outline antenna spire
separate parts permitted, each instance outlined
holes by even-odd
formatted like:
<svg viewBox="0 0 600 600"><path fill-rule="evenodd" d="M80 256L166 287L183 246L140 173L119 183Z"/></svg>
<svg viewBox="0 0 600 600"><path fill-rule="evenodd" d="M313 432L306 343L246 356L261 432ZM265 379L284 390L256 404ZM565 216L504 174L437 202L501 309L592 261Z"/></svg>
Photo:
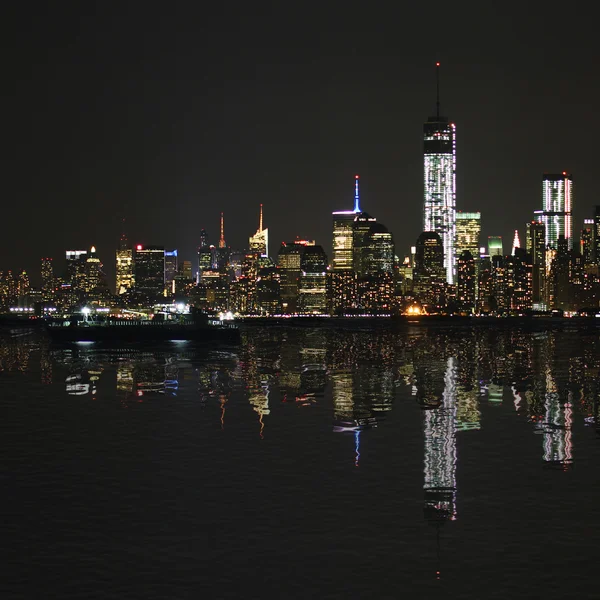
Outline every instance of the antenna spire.
<svg viewBox="0 0 600 600"><path fill-rule="evenodd" d="M354 213L358 213L362 212L360 208L359 182L359 175L355 175L355 185L354 206Z"/></svg>
<svg viewBox="0 0 600 600"><path fill-rule="evenodd" d="M223 212L221 212L220 221L220 233L219 248L225 248L226 246L224 235L224 219Z"/></svg>
<svg viewBox="0 0 600 600"><path fill-rule="evenodd" d="M263 205L261 202L260 207L259 226L259 232L263 230Z"/></svg>
<svg viewBox="0 0 600 600"><path fill-rule="evenodd" d="M436 62L436 86L437 90L436 105L437 120L439 121L440 115L440 81L439 76L440 66L440 62Z"/></svg>

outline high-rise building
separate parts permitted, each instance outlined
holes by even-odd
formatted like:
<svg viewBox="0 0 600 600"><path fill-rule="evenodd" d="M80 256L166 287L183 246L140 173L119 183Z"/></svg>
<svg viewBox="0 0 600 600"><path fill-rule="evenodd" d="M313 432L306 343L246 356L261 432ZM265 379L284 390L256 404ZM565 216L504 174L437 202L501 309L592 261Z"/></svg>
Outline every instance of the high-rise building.
<svg viewBox="0 0 600 600"><path fill-rule="evenodd" d="M530 257L532 268L532 300L534 309L545 310L545 305L543 307L546 284L545 245L545 228L544 224L538 221L532 221L527 224L526 241L526 250Z"/></svg>
<svg viewBox="0 0 600 600"><path fill-rule="evenodd" d="M436 115L430 117L424 125L424 232L436 232L442 240L444 255L444 265L447 283L454 283L456 257L455 253L456 233L456 128L454 123L450 123L448 118L440 115L439 88L439 62L436 66L437 82L437 92Z"/></svg>
<svg viewBox="0 0 600 600"><path fill-rule="evenodd" d="M594 233L593 231L594 239L594 249L595 247L594 259L597 265L600 266L600 205L595 206L594 221Z"/></svg>
<svg viewBox="0 0 600 600"><path fill-rule="evenodd" d="M513 244L511 253L514 257L517 248L520 248L521 246L518 230L515 230L513 241Z"/></svg>
<svg viewBox="0 0 600 600"><path fill-rule="evenodd" d="M96 253L96 249L93 245L85 262L85 274L83 286L83 290L87 293L90 293L99 288L100 286L102 275L102 264Z"/></svg>
<svg viewBox="0 0 600 600"><path fill-rule="evenodd" d="M595 224L593 219L584 219L584 224L580 236L580 252L583 258L584 265L588 266L594 264L595 264L594 226Z"/></svg>
<svg viewBox="0 0 600 600"><path fill-rule="evenodd" d="M457 300L461 309L470 312L474 310L476 297L476 276L475 261L473 256L470 251L465 250L458 256L457 281Z"/></svg>
<svg viewBox="0 0 600 600"><path fill-rule="evenodd" d="M165 250L164 257L164 282L167 292L172 293L174 292L174 279L178 272L178 253L177 249L169 251Z"/></svg>
<svg viewBox="0 0 600 600"><path fill-rule="evenodd" d="M198 254L198 278L200 279L204 271L212 270L213 258L213 247L209 245L207 232L203 228L200 233L200 241L197 252Z"/></svg>
<svg viewBox="0 0 600 600"><path fill-rule="evenodd" d="M255 234L249 238L249 251L252 253L258 253L262 256L268 256L268 228L263 228L263 206L261 203L260 205L259 226Z"/></svg>
<svg viewBox="0 0 600 600"><path fill-rule="evenodd" d="M139 292L148 296L150 300L155 300L164 294L165 258L165 252L164 247L156 246L143 246L139 244L135 247L134 258L135 289Z"/></svg>
<svg viewBox="0 0 600 600"><path fill-rule="evenodd" d="M359 179L359 175L355 175L354 183L354 209L350 211L337 211L332 213L333 221L333 235L332 246L333 252L332 263L332 267L334 271L347 270L352 270L354 267L354 218L362 212L360 208Z"/></svg>
<svg viewBox="0 0 600 600"><path fill-rule="evenodd" d="M456 252L457 258L463 251L468 251L474 259L479 255L479 241L481 230L481 212L468 212L456 211Z"/></svg>
<svg viewBox="0 0 600 600"><path fill-rule="evenodd" d="M224 216L221 212L220 221L220 237L218 247L214 249L213 267L218 270L224 270L229 266L230 250L226 244L224 233Z"/></svg>
<svg viewBox="0 0 600 600"><path fill-rule="evenodd" d="M42 294L45 301L52 299L54 292L55 282L52 258L42 258L41 263Z"/></svg>
<svg viewBox="0 0 600 600"><path fill-rule="evenodd" d="M299 283L299 311L303 314L324 314L327 310L327 256L323 249L319 244L305 247L301 260L301 273Z"/></svg>
<svg viewBox="0 0 600 600"><path fill-rule="evenodd" d="M488 236L488 253L490 257L495 256L503 256L503 245L501 236Z"/></svg>
<svg viewBox="0 0 600 600"><path fill-rule="evenodd" d="M444 252L443 241L439 234L431 231L422 233L417 240L416 246L415 263L413 274L413 288L417 297L422 303L431 307L440 306L447 273L444 266Z"/></svg>
<svg viewBox="0 0 600 600"><path fill-rule="evenodd" d="M66 260L66 282L71 285L72 289L76 291L83 291L83 281L85 277L85 263L87 256L87 251L83 250L67 250L65 254Z"/></svg>
<svg viewBox="0 0 600 600"><path fill-rule="evenodd" d="M278 255L277 264L280 280L280 290L283 314L291 314L297 312L298 305L299 281L301 274L301 261L304 250L307 246L314 246L316 242L305 240L297 240L293 242L282 242Z"/></svg>
<svg viewBox="0 0 600 600"><path fill-rule="evenodd" d="M119 248L116 252L116 293L119 295L123 294L130 290L134 285L133 270L133 251L129 246L126 236L123 234L120 241Z"/></svg>
<svg viewBox="0 0 600 600"><path fill-rule="evenodd" d="M565 236L569 250L573 250L573 222L572 218L573 200L573 179L571 174L564 172L560 174L544 174L542 182L542 211L535 211L536 219L545 225L546 238L545 242L546 246L556 249L559 236Z"/></svg>

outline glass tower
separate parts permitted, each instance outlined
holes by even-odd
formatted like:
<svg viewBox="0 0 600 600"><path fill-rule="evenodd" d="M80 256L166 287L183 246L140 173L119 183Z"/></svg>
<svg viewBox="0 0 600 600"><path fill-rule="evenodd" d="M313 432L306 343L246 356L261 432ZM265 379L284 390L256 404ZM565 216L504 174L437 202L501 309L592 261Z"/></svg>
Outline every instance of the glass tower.
<svg viewBox="0 0 600 600"><path fill-rule="evenodd" d="M444 265L447 283L454 283L455 273L456 253L455 249L456 235L456 128L454 123L450 123L447 117L440 116L439 105L439 62L438 65L438 89L437 112L435 116L430 117L424 125L424 231L432 231L438 233L442 239L444 254Z"/></svg>
<svg viewBox="0 0 600 600"><path fill-rule="evenodd" d="M536 219L544 224L546 236L545 244L556 250L558 237L562 234L567 241L569 250L573 250L573 222L572 217L573 195L573 182L572 175L565 172L561 174L544 174L542 182L542 211L535 211Z"/></svg>
<svg viewBox="0 0 600 600"><path fill-rule="evenodd" d="M469 251L474 258L479 255L479 241L481 230L481 212L466 212L458 211L456 214L456 253L458 257L464 250Z"/></svg>

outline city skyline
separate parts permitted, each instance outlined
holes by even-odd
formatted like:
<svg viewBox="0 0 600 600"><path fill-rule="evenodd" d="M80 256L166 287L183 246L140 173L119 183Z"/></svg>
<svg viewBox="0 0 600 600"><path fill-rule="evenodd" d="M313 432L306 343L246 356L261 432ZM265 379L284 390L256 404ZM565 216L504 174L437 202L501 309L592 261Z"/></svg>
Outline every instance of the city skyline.
<svg viewBox="0 0 600 600"><path fill-rule="evenodd" d="M15 83L5 103L13 118L7 128L6 143L12 150L6 182L6 222L25 224L30 231L26 244L18 226L8 230L0 243L0 270L24 268L35 273L42 255L59 256L64 249L95 244L104 258L120 238L122 217L127 216L129 239L144 244L162 244L192 258L201 227L209 228L216 242L220 212L225 213L229 246L242 247L258 204L266 206L273 243L299 236L318 240L331 254L328 218L315 219L313 215L352 207L347 182L355 173L361 173L364 208L393 231L399 255L414 243L422 224L422 124L431 108L435 82L432 65L441 61L444 113L451 115L461 135L457 153L457 211L482 211L482 238L500 234L508 245L517 227L523 240L525 224L540 205L539 174L567 171L577 180L574 236L597 203L592 146L577 124L592 117L593 69L598 51L583 32L587 24L577 19L578 35L571 28L559 48L539 24L551 17L522 11L516 24L508 11L481 12L477 18L458 7L449 17L449 27L424 51L417 32L398 36L380 15L361 10L361 46L354 45L352 33L357 26L354 9L312 17L309 10L291 20L285 10L268 12L259 20L241 11L226 21L216 18L210 31L194 10L184 15L122 12L117 20L109 7L90 15L85 9L56 8L25 17L16 7L14 37L9 39L10 54L21 58L6 71ZM404 23L422 22L427 10L414 8L401 16ZM280 56L270 54L267 39L282 46ZM320 34L317 46L309 45L310 35ZM162 35L148 37L143 30L158 30ZM510 32L512 44L499 43Z"/></svg>

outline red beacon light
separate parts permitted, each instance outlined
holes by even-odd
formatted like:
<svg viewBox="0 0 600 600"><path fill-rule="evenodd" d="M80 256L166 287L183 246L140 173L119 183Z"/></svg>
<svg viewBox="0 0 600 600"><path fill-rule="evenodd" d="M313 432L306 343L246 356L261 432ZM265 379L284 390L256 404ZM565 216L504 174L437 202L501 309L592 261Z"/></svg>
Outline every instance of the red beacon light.
<svg viewBox="0 0 600 600"><path fill-rule="evenodd" d="M359 175L355 175L355 179L359 179Z"/></svg>
<svg viewBox="0 0 600 600"><path fill-rule="evenodd" d="M138 244L136 247L136 250L142 250L142 245Z"/></svg>

